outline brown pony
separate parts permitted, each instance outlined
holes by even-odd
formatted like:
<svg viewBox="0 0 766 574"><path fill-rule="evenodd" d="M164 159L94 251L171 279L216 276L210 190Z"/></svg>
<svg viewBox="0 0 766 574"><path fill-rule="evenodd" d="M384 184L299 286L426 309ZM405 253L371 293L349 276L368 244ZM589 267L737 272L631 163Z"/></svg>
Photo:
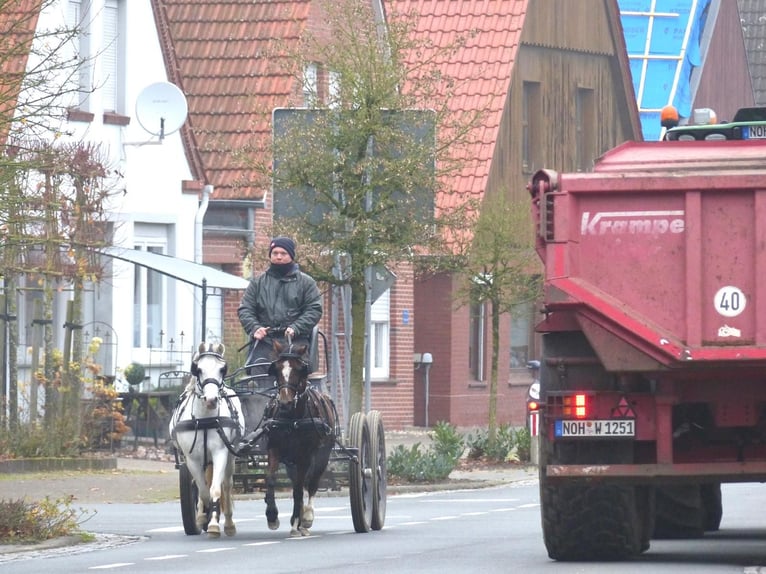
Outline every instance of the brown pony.
<svg viewBox="0 0 766 574"><path fill-rule="evenodd" d="M320 480L328 464L329 458L339 432L337 428L337 414L331 398L308 384L309 366L307 360L308 345L284 345L275 340L274 349L277 358L273 361L269 371L275 378L277 394L267 407L264 428L267 435L268 469L265 500L267 506L266 515L269 528L274 530L279 527L278 512L274 494L277 471L280 463L284 464L292 484L293 508L291 519L291 536L307 536L314 520L313 504ZM304 505L304 489L309 497Z"/></svg>

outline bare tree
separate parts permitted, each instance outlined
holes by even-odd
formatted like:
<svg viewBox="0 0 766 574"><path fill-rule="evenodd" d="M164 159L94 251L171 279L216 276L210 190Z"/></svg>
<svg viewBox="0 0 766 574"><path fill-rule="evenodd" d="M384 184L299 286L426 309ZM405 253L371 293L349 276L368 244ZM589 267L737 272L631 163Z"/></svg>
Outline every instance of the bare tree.
<svg viewBox="0 0 766 574"><path fill-rule="evenodd" d="M487 196L472 228L472 233L460 250L464 254L459 271L464 279L458 293L458 302L463 304L478 303L488 303L491 308L491 367L490 372L488 433L490 442L495 440L497 428L497 402L500 329L500 317L506 316L523 303L532 303L539 299L542 285L538 258L534 250L534 233L529 212L529 202L499 191Z"/></svg>

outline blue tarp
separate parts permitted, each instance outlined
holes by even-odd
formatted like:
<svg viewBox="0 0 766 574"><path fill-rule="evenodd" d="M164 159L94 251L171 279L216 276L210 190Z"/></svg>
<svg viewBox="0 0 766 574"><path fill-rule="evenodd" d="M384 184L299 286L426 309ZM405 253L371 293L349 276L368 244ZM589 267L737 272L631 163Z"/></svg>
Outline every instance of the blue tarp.
<svg viewBox="0 0 766 574"><path fill-rule="evenodd" d="M695 0L657 0L651 13L653 0L618 0L627 51L630 58L630 68L645 141L658 140L661 135L659 110L671 102L678 110L681 117L690 117L692 109L691 76L693 69L701 64L700 42L711 0L697 0L695 8ZM689 33L687 39L687 29L690 25ZM625 14L630 12L643 14Z"/></svg>

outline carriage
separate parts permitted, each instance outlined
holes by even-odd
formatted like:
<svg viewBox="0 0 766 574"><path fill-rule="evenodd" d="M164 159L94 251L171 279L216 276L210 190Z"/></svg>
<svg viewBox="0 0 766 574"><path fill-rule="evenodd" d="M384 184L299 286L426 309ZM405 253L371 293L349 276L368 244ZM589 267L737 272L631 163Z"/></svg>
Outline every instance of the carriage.
<svg viewBox="0 0 766 574"><path fill-rule="evenodd" d="M326 468L318 479L318 490L325 491L348 490L353 525L356 532L361 533L382 529L385 521L387 480L385 435L381 413L375 410L351 414L345 433L332 399L325 392L328 376L314 372L321 340L326 353L327 346L322 333L315 328L312 339L311 356L301 357L285 350L279 357L304 366L301 374L307 385L307 393L326 397L332 411L326 422L320 419L320 413L299 418L283 419L275 408L279 392L273 367L248 363L231 373L226 372L225 362L220 375L219 396L230 395L228 402L236 401L244 421L244 440L226 429L228 417L213 416L186 422L186 430L194 427L193 440L200 443L222 438L233 460L233 488L239 493L263 492L266 497L268 518L269 507L274 505L274 489L289 488L296 474L294 461L284 461L276 475L270 467L269 444L275 442L274 436L285 436L298 441L326 434L329 452ZM175 448L176 466L179 472L180 502L184 532L189 535L197 535L208 528L211 512L220 510L202 501L198 485L203 479L199 476L196 481L189 463L180 448ZM229 506L226 534L233 534L229 530L231 510ZM269 516L269 527L275 530L275 526ZM210 355L201 345L199 351ZM213 534L218 535L217 523ZM309 509L313 497L310 492Z"/></svg>

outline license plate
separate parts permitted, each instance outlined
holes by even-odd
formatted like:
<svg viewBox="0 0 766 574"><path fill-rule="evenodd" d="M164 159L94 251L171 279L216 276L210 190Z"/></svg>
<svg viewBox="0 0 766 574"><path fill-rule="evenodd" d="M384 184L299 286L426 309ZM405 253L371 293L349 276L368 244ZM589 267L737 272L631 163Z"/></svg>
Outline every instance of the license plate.
<svg viewBox="0 0 766 574"><path fill-rule="evenodd" d="M631 437L635 436L635 419L616 419L614 420L556 420L554 426L555 437Z"/></svg>
<svg viewBox="0 0 766 574"><path fill-rule="evenodd" d="M752 125L750 126L743 126L742 131L742 139L766 139L766 125Z"/></svg>

